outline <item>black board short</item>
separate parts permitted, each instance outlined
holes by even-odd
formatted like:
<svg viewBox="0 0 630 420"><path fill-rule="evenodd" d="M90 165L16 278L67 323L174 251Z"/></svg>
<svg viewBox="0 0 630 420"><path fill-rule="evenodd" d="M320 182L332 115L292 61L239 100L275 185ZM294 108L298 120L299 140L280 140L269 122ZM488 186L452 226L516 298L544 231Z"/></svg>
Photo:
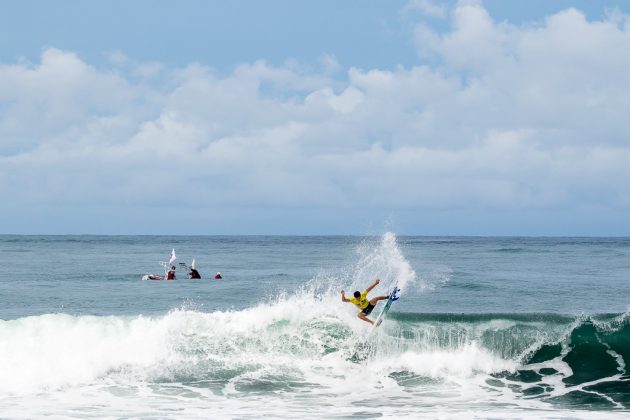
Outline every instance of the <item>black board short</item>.
<svg viewBox="0 0 630 420"><path fill-rule="evenodd" d="M368 315L372 312L375 306L370 303L369 303L367 307L362 310L361 312L367 316Z"/></svg>

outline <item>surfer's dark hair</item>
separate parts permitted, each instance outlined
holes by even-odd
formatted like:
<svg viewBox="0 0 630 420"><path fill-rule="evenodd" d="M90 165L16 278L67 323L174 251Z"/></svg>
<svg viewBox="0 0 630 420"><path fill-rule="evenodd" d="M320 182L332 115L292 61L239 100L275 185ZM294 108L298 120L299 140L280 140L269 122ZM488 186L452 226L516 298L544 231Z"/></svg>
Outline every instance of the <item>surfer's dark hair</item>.
<svg viewBox="0 0 630 420"><path fill-rule="evenodd" d="M354 293L354 297L356 298L360 298L361 294L359 291L355 291Z"/></svg>

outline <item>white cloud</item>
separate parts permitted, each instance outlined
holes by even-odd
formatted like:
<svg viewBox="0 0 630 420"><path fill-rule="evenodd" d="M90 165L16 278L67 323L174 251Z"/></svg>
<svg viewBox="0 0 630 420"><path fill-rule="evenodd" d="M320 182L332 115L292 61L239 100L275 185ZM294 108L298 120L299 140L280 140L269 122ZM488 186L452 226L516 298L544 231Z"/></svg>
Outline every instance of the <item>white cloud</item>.
<svg viewBox="0 0 630 420"><path fill-rule="evenodd" d="M362 91L353 86L350 86L344 90L341 94L335 95L331 89L327 88L316 91L307 96L306 101L307 104L313 104L319 102L328 106L334 110L343 113L350 113L359 105L363 102L365 96Z"/></svg>
<svg viewBox="0 0 630 420"><path fill-rule="evenodd" d="M133 71L134 75L143 78L151 78L157 76L161 71L163 66L159 63L155 62L148 62L144 63L140 63L136 65Z"/></svg>
<svg viewBox="0 0 630 420"><path fill-rule="evenodd" d="M617 15L604 21L589 21L578 11L569 8L535 25L518 26L494 21L478 2L460 2L452 12L452 29L442 34L423 24L415 31L420 49L437 57L437 64L393 69L348 69L346 81L331 79L329 68L320 73L302 69L295 62L276 67L263 61L238 65L230 75L220 76L199 63L175 70L151 63L147 78L159 71L161 78L151 86L117 70L95 68L68 51L46 49L39 64L20 63L0 65L0 189L18 205L71 205L150 206L172 196L176 208L179 193L188 197L180 206L213 206L218 202L226 209L260 208L321 209L348 214L365 211L473 209L490 213L495 211L562 210L599 207L628 210L630 191L630 138L630 76L630 25Z"/></svg>

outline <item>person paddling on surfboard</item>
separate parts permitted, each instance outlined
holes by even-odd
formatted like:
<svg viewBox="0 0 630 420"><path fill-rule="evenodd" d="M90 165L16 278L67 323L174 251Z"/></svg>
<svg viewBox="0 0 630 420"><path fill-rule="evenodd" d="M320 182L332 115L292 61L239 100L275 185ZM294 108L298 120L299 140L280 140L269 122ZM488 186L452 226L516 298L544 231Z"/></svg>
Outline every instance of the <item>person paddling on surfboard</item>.
<svg viewBox="0 0 630 420"><path fill-rule="evenodd" d="M371 324L375 323L367 317L373 310L378 301L388 299L388 296L379 296L375 297L370 300L367 299L367 296L370 291L380 283L380 279L377 278L373 284L371 285L362 293L356 290L353 295L355 297L346 298L345 294L345 290L341 290L342 302L351 302L361 310L357 315L361 319Z"/></svg>

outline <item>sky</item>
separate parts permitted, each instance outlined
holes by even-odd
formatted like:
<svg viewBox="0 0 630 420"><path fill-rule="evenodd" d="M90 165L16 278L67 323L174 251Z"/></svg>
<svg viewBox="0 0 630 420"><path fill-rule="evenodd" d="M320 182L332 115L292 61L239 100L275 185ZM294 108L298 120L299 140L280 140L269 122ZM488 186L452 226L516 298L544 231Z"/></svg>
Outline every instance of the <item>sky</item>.
<svg viewBox="0 0 630 420"><path fill-rule="evenodd" d="M315 1L284 0L256 1L32 1L0 0L0 192L5 199L0 207L0 234L333 234L372 235L388 229L402 235L630 236L630 3L625 1L545 1L509 2L501 0Z"/></svg>

